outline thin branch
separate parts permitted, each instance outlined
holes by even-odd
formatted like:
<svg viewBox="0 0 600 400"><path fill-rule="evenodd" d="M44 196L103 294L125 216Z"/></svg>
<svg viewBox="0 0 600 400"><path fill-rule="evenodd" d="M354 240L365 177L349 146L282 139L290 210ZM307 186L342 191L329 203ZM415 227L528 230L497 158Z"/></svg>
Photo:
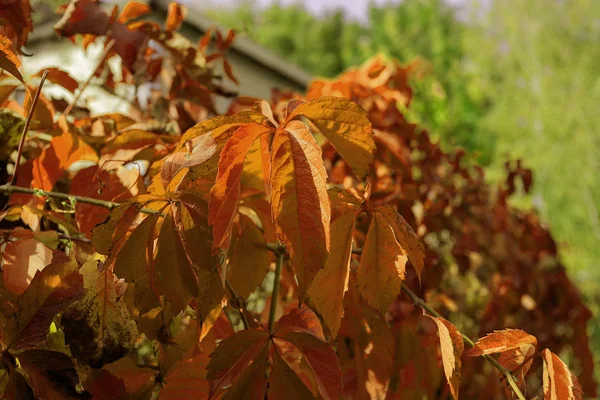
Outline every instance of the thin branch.
<svg viewBox="0 0 600 400"><path fill-rule="evenodd" d="M94 77L105 62L105 61L113 47L115 43L114 39L112 39L105 48L96 67L85 82L80 86L78 93L74 97L72 101L65 110L63 114L65 117L68 116L79 100L81 96L84 91L89 85Z"/></svg>
<svg viewBox="0 0 600 400"><path fill-rule="evenodd" d="M271 303L269 316L268 327L270 333L273 333L274 329L275 317L277 307L277 303L279 295L280 280L281 272L283 266L285 254L281 250L277 254L274 282L273 285L273 290L271 298Z"/></svg>
<svg viewBox="0 0 600 400"><path fill-rule="evenodd" d="M232 286L229 280L225 280L226 287L229 291L232 298L232 305L236 308L239 313L245 329L247 330L251 327L245 313L247 312L245 302L243 298L239 296Z"/></svg>
<svg viewBox="0 0 600 400"><path fill-rule="evenodd" d="M25 141L33 115L34 111L40 95L43 86L48 74L48 70L45 70L43 74L35 94L32 100L31 106L27 117L25 125L23 129L18 148L14 172L11 179L9 185L12 185L16 183L17 175L19 167Z"/></svg>
<svg viewBox="0 0 600 400"><path fill-rule="evenodd" d="M119 206L121 203L103 200L89 197L73 195L57 192L45 191L34 188L27 188L8 184L8 185L0 185L0 193L5 193L9 194L16 193L22 193L65 200L89 204L100 206L111 210ZM148 214L154 214L159 211L156 210L144 208L139 211Z"/></svg>
<svg viewBox="0 0 600 400"><path fill-rule="evenodd" d="M503 374L509 384L519 400L526 400L526 399L519 388L514 377L511 372L499 363L496 359L489 355L482 355L482 357L496 368L499 372ZM414 304L419 306L432 316L442 318L441 315L413 292L402 281L401 290L410 297ZM461 332L461 335L464 341L472 347L475 345L475 342L470 338ZM271 243L267 243L267 247L270 251L274 248L280 248L280 247ZM362 254L362 248L356 248L352 250L352 254ZM282 257L280 251L277 258Z"/></svg>

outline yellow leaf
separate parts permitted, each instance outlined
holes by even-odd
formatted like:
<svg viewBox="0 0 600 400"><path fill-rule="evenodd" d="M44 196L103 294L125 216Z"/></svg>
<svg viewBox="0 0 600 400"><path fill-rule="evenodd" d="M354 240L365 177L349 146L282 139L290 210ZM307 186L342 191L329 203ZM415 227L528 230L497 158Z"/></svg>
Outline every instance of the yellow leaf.
<svg viewBox="0 0 600 400"><path fill-rule="evenodd" d="M324 266L328 254L330 237L330 204L326 186L326 171L321 155L321 150L314 140L307 126L300 121L292 121L283 129L278 129L272 144L271 165L271 205L272 215L276 225L276 233L290 253L291 262L297 274L300 290L301 301L318 270Z"/></svg>
<svg viewBox="0 0 600 400"><path fill-rule="evenodd" d="M443 318L427 316L436 323L440 340L440 347L443 367L448 384L449 384L451 393L454 399L457 400L459 391L460 379L461 357L463 352L464 346L462 335L453 324Z"/></svg>
<svg viewBox="0 0 600 400"><path fill-rule="evenodd" d="M375 211L381 213L391 226L398 242L406 251L409 259L416 271L419 278L419 280L424 266L425 250L422 243L412 228L400 214L389 205L376 207Z"/></svg>
<svg viewBox="0 0 600 400"><path fill-rule="evenodd" d="M352 251L352 242L355 222L353 210L344 213L334 220L331 225L331 249L324 268L318 272L308 291L309 297L329 328L333 337L337 336L343 314L343 301L345 292L348 288L349 270Z"/></svg>
<svg viewBox="0 0 600 400"><path fill-rule="evenodd" d="M379 310L383 315L401 290L401 283L405 275L405 267L407 259L407 253L397 242L392 228L386 219L381 213L375 212L368 231L363 250L357 274L359 285L359 291L368 304Z"/></svg>
<svg viewBox="0 0 600 400"><path fill-rule="evenodd" d="M373 153L375 149L372 126L367 117L367 112L357 104L344 98L328 96L318 98L299 105L289 117L288 120L303 116L311 120L321 133L326 136L344 159L353 169L358 176L362 178L367 174L373 159Z"/></svg>

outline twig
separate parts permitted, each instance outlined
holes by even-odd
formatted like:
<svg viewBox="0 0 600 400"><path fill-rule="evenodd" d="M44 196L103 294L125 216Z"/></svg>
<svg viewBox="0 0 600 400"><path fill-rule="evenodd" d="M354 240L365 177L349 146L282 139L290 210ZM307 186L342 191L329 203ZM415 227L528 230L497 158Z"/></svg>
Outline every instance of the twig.
<svg viewBox="0 0 600 400"><path fill-rule="evenodd" d="M25 141L37 102L41 93L41 90L43 86L48 74L48 70L45 70L43 74L31 104L30 110L29 110L25 125L23 129L18 148L14 172L11 179L9 185L12 185L16 183L18 168L19 167Z"/></svg>
<svg viewBox="0 0 600 400"><path fill-rule="evenodd" d="M250 325L245 313L247 313L244 299L239 296L232 286L229 280L225 280L225 284L231 295L232 299L232 304L237 310L240 314L241 319L245 330L249 329Z"/></svg>
<svg viewBox="0 0 600 400"><path fill-rule="evenodd" d="M489 355L482 355L482 357L496 368L499 372L503 374L509 384L519 400L526 400L518 386L515 379L509 370L500 364L496 359ZM410 297L414 304L421 307L432 316L443 318L436 310L431 307L422 299L413 292L402 282L401 289L404 293ZM475 345L475 342L461 332L461 335L464 341L472 347ZM267 248L272 251L272 249L279 249L282 247L271 243L267 243ZM269 323L270 332L272 332L271 327L271 318L274 314L273 309L273 299L272 302ZM362 254L362 248L356 248L352 250L352 254ZM278 250L278 262L280 257L282 257L281 250ZM275 295L275 290L272 294Z"/></svg>
<svg viewBox="0 0 600 400"><path fill-rule="evenodd" d="M271 298L271 303L269 316L268 327L270 333L273 333L274 329L275 317L277 306L277 302L279 295L279 291L281 271L283 266L284 260L285 255L283 251L279 251L277 254L274 282L273 285L273 290Z"/></svg>
<svg viewBox="0 0 600 400"><path fill-rule="evenodd" d="M88 197L73 195L58 192L44 191L39 189L8 185L0 185L0 193L5 193L9 194L16 193L22 193L59 199L89 204L100 206L111 210L119 206L121 203L109 201ZM139 211L148 214L156 214L158 211L151 209L144 208Z"/></svg>
<svg viewBox="0 0 600 400"><path fill-rule="evenodd" d="M80 86L78 93L74 97L72 101L68 106L63 113L64 117L68 116L79 100L79 99L84 91L89 85L94 76L95 76L104 63L109 53L112 49L115 43L114 39L112 39L105 48L96 67L85 82Z"/></svg>

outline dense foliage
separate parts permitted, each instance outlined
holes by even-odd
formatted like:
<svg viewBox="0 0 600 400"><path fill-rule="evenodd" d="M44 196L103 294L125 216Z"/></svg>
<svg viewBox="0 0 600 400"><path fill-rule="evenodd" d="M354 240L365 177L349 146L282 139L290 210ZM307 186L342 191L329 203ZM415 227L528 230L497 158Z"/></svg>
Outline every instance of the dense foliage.
<svg viewBox="0 0 600 400"><path fill-rule="evenodd" d="M410 67L376 58L331 80L315 80L306 94L274 92L271 101L238 97L224 90L212 67L223 62L229 79L235 79L225 57L235 35L215 33L216 53L208 54L211 32L195 45L176 32L186 15L185 8L171 4L164 26L143 19L150 9L137 1L106 13L95 0L72 0L55 29L63 37L83 37L84 47L95 41L104 43L104 53L88 81L81 84L57 67L23 78L18 54L32 28L28 0L19 0L2 7L3 25L0 38L2 155L8 182L0 188L8 197L2 213L2 264L0 292L0 391L5 399L137 398L364 399L481 398L524 398L524 392L548 399L594 396L593 364L585 329L590 314L558 259L556 245L536 214L512 208L507 200L519 190L529 191L533 175L519 163L506 164L507 175L500 185L486 185L482 168L466 162L463 150L443 151L419 125L408 122L402 110L411 106ZM133 96L129 114L96 115L77 100L93 79L112 94L117 87L156 83L147 104ZM47 97L41 91L46 79L74 93L70 103ZM214 101L217 96L233 98L226 114L216 115ZM108 60L121 60L121 73L116 75ZM556 354L567 355L574 374Z"/></svg>

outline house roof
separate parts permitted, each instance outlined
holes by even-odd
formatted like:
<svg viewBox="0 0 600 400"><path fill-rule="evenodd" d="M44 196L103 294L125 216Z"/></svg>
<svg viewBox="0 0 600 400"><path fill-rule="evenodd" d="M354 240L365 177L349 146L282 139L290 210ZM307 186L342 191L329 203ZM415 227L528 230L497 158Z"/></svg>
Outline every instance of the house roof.
<svg viewBox="0 0 600 400"><path fill-rule="evenodd" d="M231 50L244 55L287 78L306 89L312 80L312 76L298 66L283 59L269 50L246 37L242 36L237 36L232 45ZM202 32L215 27L223 31L227 29L206 18L199 10L190 7L184 23ZM154 0L150 2L154 8L166 13L169 4L173 0Z"/></svg>
<svg viewBox="0 0 600 400"><path fill-rule="evenodd" d="M291 81L300 87L307 88L312 80L312 76L298 66L283 59L269 50L246 37L242 36L237 36L229 50L242 55L254 61ZM193 29L203 33L210 29L216 28L225 32L226 28L205 17L199 10L190 7L187 15L184 24ZM54 18L48 18L41 24L30 34L28 43L31 44L54 37ZM167 14L168 4L173 0L151 0L150 3L156 11Z"/></svg>

